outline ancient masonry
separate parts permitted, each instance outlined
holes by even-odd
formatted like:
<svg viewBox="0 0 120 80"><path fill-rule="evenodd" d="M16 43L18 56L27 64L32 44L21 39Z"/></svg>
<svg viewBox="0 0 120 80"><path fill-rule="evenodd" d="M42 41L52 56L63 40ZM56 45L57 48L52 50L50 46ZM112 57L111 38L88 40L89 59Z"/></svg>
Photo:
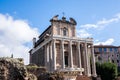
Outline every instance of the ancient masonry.
<svg viewBox="0 0 120 80"><path fill-rule="evenodd" d="M37 38L33 38L33 48L29 51L30 55L30 63L33 63L39 66L44 66L50 72L54 72L56 71L61 72L68 71L66 72L73 71L78 71L79 73L79 75L93 76L96 77L96 70L95 61L94 52L93 39L91 38L78 38L76 35L76 25L77 25L76 21L72 18L70 18L68 22L68 20L66 20L66 17L62 17L62 19L58 19L58 15L56 15L50 20L51 24L44 32L40 35L38 40L35 39Z"/></svg>

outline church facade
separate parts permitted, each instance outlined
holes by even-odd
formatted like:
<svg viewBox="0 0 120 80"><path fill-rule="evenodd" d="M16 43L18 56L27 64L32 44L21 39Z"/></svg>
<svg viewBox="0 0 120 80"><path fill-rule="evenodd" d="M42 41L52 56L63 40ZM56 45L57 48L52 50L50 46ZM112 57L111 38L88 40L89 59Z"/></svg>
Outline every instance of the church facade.
<svg viewBox="0 0 120 80"><path fill-rule="evenodd" d="M95 61L94 52L93 39L91 38L78 38L76 35L76 25L77 25L76 21L72 18L70 18L68 22L65 17L62 17L62 19L58 19L58 15L56 15L50 20L51 24L44 32L40 35L38 40L35 39L37 38L33 38L33 48L29 51L30 55L30 63L33 63L39 66L44 66L50 72L59 71L63 71L68 70L75 71L75 70L79 71L80 76L81 75L94 76L96 77L96 70Z"/></svg>

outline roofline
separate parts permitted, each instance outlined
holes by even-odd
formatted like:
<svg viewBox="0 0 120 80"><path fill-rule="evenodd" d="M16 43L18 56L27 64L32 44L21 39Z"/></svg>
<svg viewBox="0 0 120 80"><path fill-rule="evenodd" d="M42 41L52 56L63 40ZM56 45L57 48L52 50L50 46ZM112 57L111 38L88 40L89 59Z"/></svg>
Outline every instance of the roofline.
<svg viewBox="0 0 120 80"><path fill-rule="evenodd" d="M45 31L43 32L42 33L39 37L40 38L47 30L51 28L51 24L47 29L43 30Z"/></svg>
<svg viewBox="0 0 120 80"><path fill-rule="evenodd" d="M107 45L94 45L94 47L99 48L99 47L102 48L112 48L113 47L118 48L119 46Z"/></svg>
<svg viewBox="0 0 120 80"><path fill-rule="evenodd" d="M70 24L75 25L77 25L77 23L72 23L66 20L65 21L61 20L55 20L51 19L50 22L54 22L52 21L57 22L61 22Z"/></svg>

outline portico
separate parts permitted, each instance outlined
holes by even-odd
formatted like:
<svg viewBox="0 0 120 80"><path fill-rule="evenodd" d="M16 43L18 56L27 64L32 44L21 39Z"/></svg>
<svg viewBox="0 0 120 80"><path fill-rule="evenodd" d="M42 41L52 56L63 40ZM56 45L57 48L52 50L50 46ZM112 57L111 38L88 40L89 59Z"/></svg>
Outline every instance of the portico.
<svg viewBox="0 0 120 80"><path fill-rule="evenodd" d="M50 70L52 64L53 69L50 71L62 70L69 69L74 70L78 70L80 71L80 75L84 75L91 76L91 75L96 76L95 62L94 58L94 54L92 54L92 53L94 49L93 50L93 45L91 41L93 39L91 38L86 39L86 41L77 39L67 39L63 38L65 39L60 38L60 39L56 37L57 38L53 37L55 38L49 43L51 45L46 45L49 49L49 50L46 49L45 53L50 55L46 55L47 57L47 59L48 57L50 62L50 60L52 61L51 65L47 64L44 66L49 66L49 69L47 70ZM49 46L52 46L52 50L51 48L50 50L51 47ZM52 52L54 54L51 54ZM49 53L50 51L51 53ZM44 60L46 61L48 60ZM48 62L44 62L46 63Z"/></svg>

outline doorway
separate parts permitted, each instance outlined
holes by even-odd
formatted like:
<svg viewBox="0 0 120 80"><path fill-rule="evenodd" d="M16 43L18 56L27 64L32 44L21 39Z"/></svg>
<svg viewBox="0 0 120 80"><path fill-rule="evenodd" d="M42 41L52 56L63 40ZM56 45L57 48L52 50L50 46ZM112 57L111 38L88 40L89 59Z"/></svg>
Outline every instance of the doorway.
<svg viewBox="0 0 120 80"><path fill-rule="evenodd" d="M65 67L68 67L68 52L65 52L64 61L65 59Z"/></svg>

